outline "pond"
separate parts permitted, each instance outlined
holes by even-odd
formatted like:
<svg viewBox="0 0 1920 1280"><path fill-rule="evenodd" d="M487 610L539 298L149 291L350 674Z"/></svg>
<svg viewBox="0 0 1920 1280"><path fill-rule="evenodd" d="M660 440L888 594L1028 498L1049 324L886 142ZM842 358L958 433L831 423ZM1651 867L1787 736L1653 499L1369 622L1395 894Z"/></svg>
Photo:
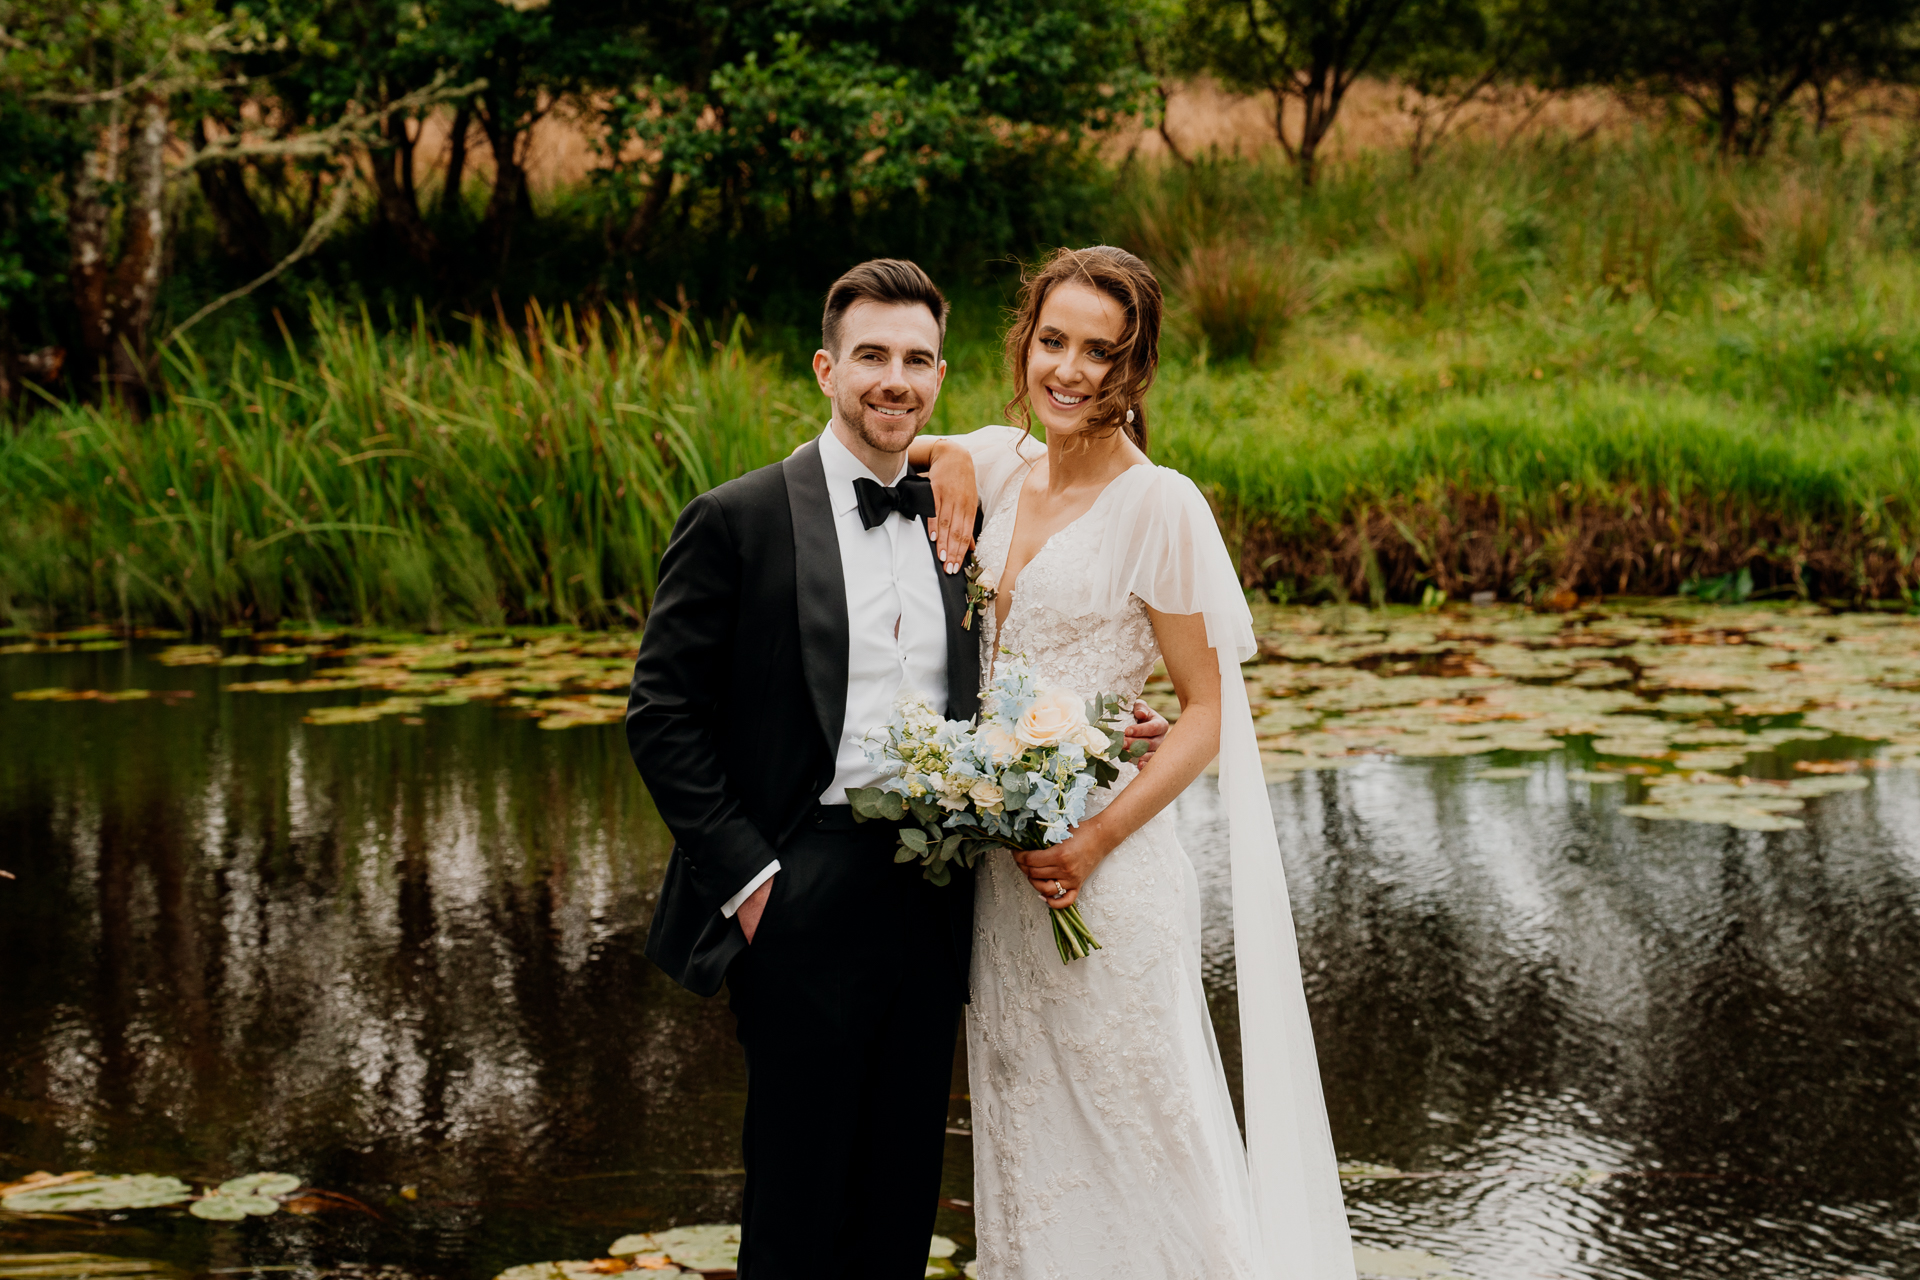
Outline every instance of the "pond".
<svg viewBox="0 0 1920 1280"><path fill-rule="evenodd" d="M177 1175L197 1187L268 1169L334 1195L247 1222L207 1222L173 1208L46 1217L0 1213L0 1255L106 1254L188 1274L370 1275L483 1280L522 1262L602 1256L617 1235L737 1217L744 1073L724 1002L693 999L656 973L640 953L668 843L613 724L631 638L606 636L121 638L95 633L17 642L0 660L0 1074L0 1183L40 1169ZM1357 1242L1384 1271L1472 1277L1901 1277L1920 1259L1920 771L1919 626L1900 618L1647 606L1579 617L1287 610L1261 615L1270 662L1249 670L1295 902L1329 1100ZM1235 1044L1226 856L1210 778L1179 803L1206 897L1209 979L1225 1048ZM965 1062L957 1062L939 1230L972 1254Z"/></svg>

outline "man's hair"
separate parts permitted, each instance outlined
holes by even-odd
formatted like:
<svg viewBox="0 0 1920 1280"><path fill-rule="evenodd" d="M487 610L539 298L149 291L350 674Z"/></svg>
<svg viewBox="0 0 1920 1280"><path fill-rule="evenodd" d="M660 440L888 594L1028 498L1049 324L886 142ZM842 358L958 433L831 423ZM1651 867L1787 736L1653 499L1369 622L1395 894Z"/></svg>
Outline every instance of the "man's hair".
<svg viewBox="0 0 1920 1280"><path fill-rule="evenodd" d="M846 311L857 302L866 301L895 304L920 304L926 306L936 320L942 347L950 305L930 278L917 264L906 260L874 259L855 266L836 280L827 293L822 326L822 346L833 358L838 359L841 323Z"/></svg>

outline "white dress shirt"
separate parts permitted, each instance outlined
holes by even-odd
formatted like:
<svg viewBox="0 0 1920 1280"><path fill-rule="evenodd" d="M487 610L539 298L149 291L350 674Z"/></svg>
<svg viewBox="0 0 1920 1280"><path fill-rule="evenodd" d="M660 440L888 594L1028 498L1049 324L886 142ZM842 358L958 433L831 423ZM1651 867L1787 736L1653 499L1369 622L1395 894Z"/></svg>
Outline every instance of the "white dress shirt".
<svg viewBox="0 0 1920 1280"><path fill-rule="evenodd" d="M820 804L846 805L848 788L875 785L887 772L869 760L864 749L868 733L889 721L897 695L906 687L915 690L944 716L947 702L947 625L935 557L921 522L895 512L873 530L863 528L853 481L863 477L890 487L907 473L905 453L891 478L876 476L842 443L830 425L818 441L838 543L847 603L848 654L845 716L831 784L819 798ZM721 907L727 918L781 866L775 859Z"/></svg>

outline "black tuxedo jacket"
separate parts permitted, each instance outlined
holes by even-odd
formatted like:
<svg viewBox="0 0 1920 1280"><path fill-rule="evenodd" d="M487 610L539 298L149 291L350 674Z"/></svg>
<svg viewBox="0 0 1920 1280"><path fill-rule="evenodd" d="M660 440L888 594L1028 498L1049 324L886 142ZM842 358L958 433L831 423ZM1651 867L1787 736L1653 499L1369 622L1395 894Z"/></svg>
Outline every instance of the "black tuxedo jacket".
<svg viewBox="0 0 1920 1280"><path fill-rule="evenodd" d="M734 957L747 945L742 931L720 908L762 869L808 817L831 782L845 714L849 622L837 535L816 440L785 460L716 487L687 504L669 541L634 673L625 724L631 753L675 844L650 929L646 954L680 984L701 995L716 993ZM938 572L948 624L948 718L971 719L978 707L978 628L964 628L966 578ZM948 886L963 972L971 935L972 879L963 875Z"/></svg>

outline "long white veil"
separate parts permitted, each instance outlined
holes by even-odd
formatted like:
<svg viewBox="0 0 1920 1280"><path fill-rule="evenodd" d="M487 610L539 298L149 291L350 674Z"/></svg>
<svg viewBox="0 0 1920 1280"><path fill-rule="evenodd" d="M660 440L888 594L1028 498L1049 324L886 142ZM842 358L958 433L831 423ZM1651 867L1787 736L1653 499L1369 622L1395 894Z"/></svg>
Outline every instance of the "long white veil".
<svg viewBox="0 0 1920 1280"><path fill-rule="evenodd" d="M1170 468L1136 466L1113 482L1123 490L1110 496L1090 600L1076 603L1088 612L1116 612L1132 594L1163 613L1204 615L1208 638L1219 660L1223 697L1219 784L1229 821L1234 925L1248 1157L1261 1254L1276 1280L1353 1280L1355 1267L1305 996L1288 890L1240 665L1257 651L1250 615L1240 580L1206 500L1192 481Z"/></svg>

